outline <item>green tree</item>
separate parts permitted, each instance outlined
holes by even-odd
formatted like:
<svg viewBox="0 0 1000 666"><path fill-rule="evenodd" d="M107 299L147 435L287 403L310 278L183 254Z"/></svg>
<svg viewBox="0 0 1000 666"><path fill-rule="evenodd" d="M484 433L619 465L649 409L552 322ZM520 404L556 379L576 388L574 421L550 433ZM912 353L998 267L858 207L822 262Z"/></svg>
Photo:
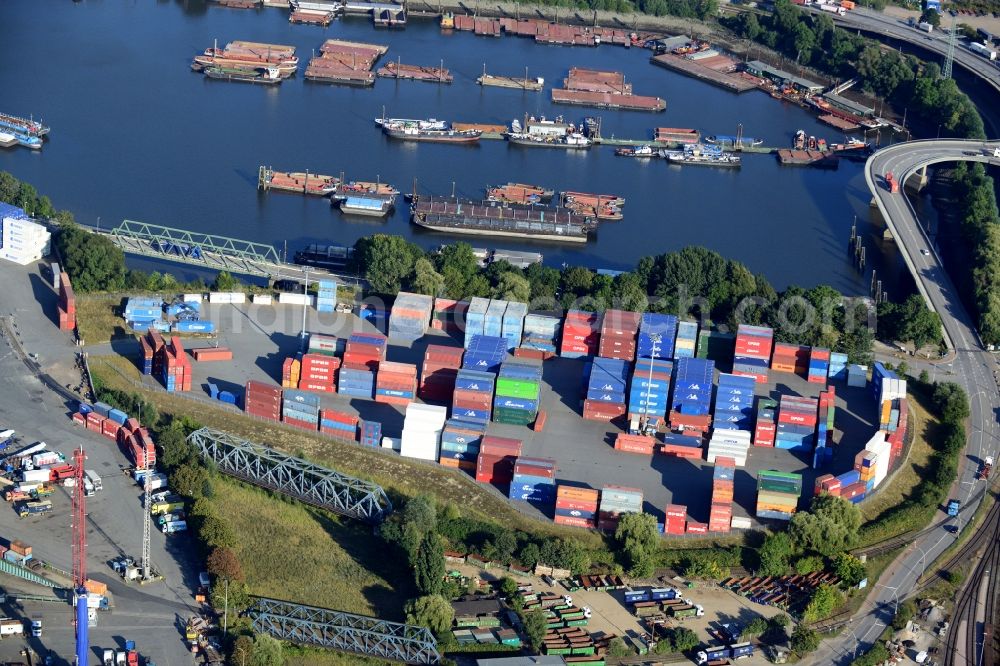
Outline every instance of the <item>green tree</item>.
<svg viewBox="0 0 1000 666"><path fill-rule="evenodd" d="M283 666L284 662L283 646L281 642L267 634L258 634L254 637L253 648L253 656L251 662L252 666Z"/></svg>
<svg viewBox="0 0 1000 666"><path fill-rule="evenodd" d="M878 305L879 336L884 340L911 343L918 349L928 344L939 343L942 338L940 317L937 313L930 310L919 295L912 295L900 304L885 302Z"/></svg>
<svg viewBox="0 0 1000 666"><path fill-rule="evenodd" d="M231 582L243 582L245 578L243 570L238 558L235 553L231 548L219 547L212 550L207 559L206 566L209 573L220 579L225 579Z"/></svg>
<svg viewBox="0 0 1000 666"><path fill-rule="evenodd" d="M794 629L791 637L790 646L801 658L814 651L819 647L820 639L818 633L800 622Z"/></svg>
<svg viewBox="0 0 1000 666"><path fill-rule="evenodd" d="M739 639L743 641L748 641L759 638L767 632L769 628L768 620L764 616L757 615L744 627Z"/></svg>
<svg viewBox="0 0 1000 666"><path fill-rule="evenodd" d="M438 296L443 290L445 283L443 276L434 270L434 266L429 259L422 257L417 259L414 265L414 274L411 282L411 286L414 292L432 296Z"/></svg>
<svg viewBox="0 0 1000 666"><path fill-rule="evenodd" d="M536 302L541 301L549 301L553 303L560 284L560 274L558 270L539 263L530 264L523 272L531 287L531 300ZM535 307L545 307L542 303Z"/></svg>
<svg viewBox="0 0 1000 666"><path fill-rule="evenodd" d="M505 598L510 598L517 594L518 588L519 587L517 581L508 576L501 579L499 586L501 592Z"/></svg>
<svg viewBox="0 0 1000 666"><path fill-rule="evenodd" d="M568 569L574 573L584 573L590 568L590 556L578 540L569 538L567 539L545 539L540 548L538 561L553 567ZM521 563L526 563L523 559Z"/></svg>
<svg viewBox="0 0 1000 666"><path fill-rule="evenodd" d="M108 237L86 232L74 224L68 224L60 227L56 237L56 245L63 259L62 267L70 276L74 289L79 292L110 291L120 291L125 285L125 260L123 251L112 243Z"/></svg>
<svg viewBox="0 0 1000 666"><path fill-rule="evenodd" d="M789 528L789 533L794 543L804 550L810 550L826 556L831 556L849 549L856 543L861 521L861 514L857 506L839 497L824 494L814 498L809 511L794 513Z"/></svg>
<svg viewBox="0 0 1000 666"><path fill-rule="evenodd" d="M894 616L892 623L892 627L897 630L901 630L905 628L907 623L915 617L917 612L917 607L915 601L911 599L908 599L899 604Z"/></svg>
<svg viewBox="0 0 1000 666"><path fill-rule="evenodd" d="M857 585L867 577L866 564L858 558L848 553L840 553L834 558L833 565L834 572L842 581L847 586L852 587Z"/></svg>
<svg viewBox="0 0 1000 666"><path fill-rule="evenodd" d="M220 271L214 279L211 287L212 291L229 292L243 291L244 287L240 280L233 276L228 271Z"/></svg>
<svg viewBox="0 0 1000 666"><path fill-rule="evenodd" d="M582 267L574 266L563 270L561 278L561 285L563 292L567 295L578 297L584 296L590 293L593 283L595 275L591 270Z"/></svg>
<svg viewBox="0 0 1000 666"><path fill-rule="evenodd" d="M493 297L499 299L525 303L529 301L531 297L531 285L527 278L516 272L512 271L501 273L493 292Z"/></svg>
<svg viewBox="0 0 1000 666"><path fill-rule="evenodd" d="M649 302L648 295L645 288L637 275L633 273L623 273L613 278L612 291L612 306L619 309L636 312L644 312L648 307Z"/></svg>
<svg viewBox="0 0 1000 666"><path fill-rule="evenodd" d="M203 488L208 477L207 470L199 464L186 462L173 470L169 475L169 483L171 488L180 494L189 498L196 499L201 496Z"/></svg>
<svg viewBox="0 0 1000 666"><path fill-rule="evenodd" d="M819 585L815 590L803 614L803 620L807 622L814 622L828 617L843 602L843 598L840 592L834 587L830 585Z"/></svg>
<svg viewBox="0 0 1000 666"><path fill-rule="evenodd" d="M536 651L542 646L547 629L548 621L543 611L539 609L535 609L524 614L523 621L523 628L532 649Z"/></svg>
<svg viewBox="0 0 1000 666"><path fill-rule="evenodd" d="M423 256L423 251L400 236L383 234L376 234L359 239L355 244L354 259L356 266L368 281L375 292L389 294L394 294L401 290L403 284L413 272L416 259Z"/></svg>
<svg viewBox="0 0 1000 666"><path fill-rule="evenodd" d="M436 636L440 638L450 630L454 619L454 611L449 601L440 595L435 594L420 597L407 602L405 606L406 623L426 627Z"/></svg>
<svg viewBox="0 0 1000 666"><path fill-rule="evenodd" d="M615 534L615 538L618 543L625 558L625 563L631 576L640 577L648 577L653 573L656 553L659 546L659 536L656 525L655 519L652 515L643 513L626 513L620 519Z"/></svg>
<svg viewBox="0 0 1000 666"><path fill-rule="evenodd" d="M935 28L939 28L941 24L940 14L936 9L927 8L922 13L919 19L920 22L928 23Z"/></svg>
<svg viewBox="0 0 1000 666"><path fill-rule="evenodd" d="M249 590L245 582L234 582L226 583L225 581L221 584L212 586L209 593L209 600L212 607L220 617L220 624L226 616L228 609L228 626L233 626L239 616L250 604Z"/></svg>
<svg viewBox="0 0 1000 666"><path fill-rule="evenodd" d="M794 547L791 539L786 532L776 532L767 535L758 551L759 565L757 574L763 576L781 576L790 572L790 559L794 553Z"/></svg>
<svg viewBox="0 0 1000 666"><path fill-rule="evenodd" d="M251 666L252 662L253 648L253 637L245 634L237 637L233 643L228 662L232 666Z"/></svg>
<svg viewBox="0 0 1000 666"><path fill-rule="evenodd" d="M620 658L632 655L634 653L628 646L621 637L616 637L610 640L607 647L607 652L609 656ZM666 643L670 644L669 639Z"/></svg>
<svg viewBox="0 0 1000 666"><path fill-rule="evenodd" d="M943 420L955 423L960 423L970 416L970 410L967 395L961 386L953 382L941 382L936 384L932 396L932 401L936 410Z"/></svg>
<svg viewBox="0 0 1000 666"><path fill-rule="evenodd" d="M676 652L688 652L692 650L700 644L697 634L692 630L685 627L672 627L667 630L667 634Z"/></svg>
<svg viewBox="0 0 1000 666"><path fill-rule="evenodd" d="M215 515L207 515L204 519L201 527L199 531L199 535L202 541L207 547L212 548L224 547L229 548L234 548L238 543L235 532L229 523L223 519Z"/></svg>
<svg viewBox="0 0 1000 666"><path fill-rule="evenodd" d="M823 570L824 566L824 562L822 557L814 556L805 556L798 558L795 562L795 571L799 574L805 575Z"/></svg>
<svg viewBox="0 0 1000 666"><path fill-rule="evenodd" d="M441 589L445 573L444 552L440 537L432 532L425 535L418 548L412 562L415 584L418 591L425 595L437 594Z"/></svg>

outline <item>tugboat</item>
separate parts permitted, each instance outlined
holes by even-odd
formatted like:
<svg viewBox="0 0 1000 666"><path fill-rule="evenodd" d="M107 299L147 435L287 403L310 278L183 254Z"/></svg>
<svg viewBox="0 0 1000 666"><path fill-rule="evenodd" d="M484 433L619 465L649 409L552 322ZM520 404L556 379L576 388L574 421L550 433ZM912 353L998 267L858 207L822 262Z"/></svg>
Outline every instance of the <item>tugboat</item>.
<svg viewBox="0 0 1000 666"><path fill-rule="evenodd" d="M626 147L615 149L615 156L645 158L652 158L659 157L658 152L648 145L644 145L636 147Z"/></svg>
<svg viewBox="0 0 1000 666"><path fill-rule="evenodd" d="M707 146L699 144L684 146L684 151L664 151L664 155L671 164L709 166L733 168L739 168L742 160L739 156L724 152L718 146Z"/></svg>
<svg viewBox="0 0 1000 666"><path fill-rule="evenodd" d="M793 144L793 150L805 150L806 135L804 130L800 129L796 132Z"/></svg>
<svg viewBox="0 0 1000 666"><path fill-rule="evenodd" d="M466 130L457 130L449 128L433 128L419 127L419 121L415 123L406 122L400 123L383 122L382 127L383 133L390 138L415 141L450 143L462 143L466 144L479 142L482 132L474 129Z"/></svg>

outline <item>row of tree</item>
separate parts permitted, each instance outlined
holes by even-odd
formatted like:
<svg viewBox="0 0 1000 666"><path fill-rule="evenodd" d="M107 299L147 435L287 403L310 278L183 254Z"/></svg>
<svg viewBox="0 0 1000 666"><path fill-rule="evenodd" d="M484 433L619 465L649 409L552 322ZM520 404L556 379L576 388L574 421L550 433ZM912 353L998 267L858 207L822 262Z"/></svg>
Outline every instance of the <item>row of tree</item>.
<svg viewBox="0 0 1000 666"><path fill-rule="evenodd" d="M864 89L900 108L907 109L910 123L930 135L939 129L942 134L967 138L985 138L982 119L974 105L952 79L942 79L939 67L882 47L875 41L836 27L829 16L805 12L787 0L776 0L772 14L761 17L754 13L745 12L720 21L741 37L756 41L780 52L800 65L811 66L839 79L858 77Z"/></svg>

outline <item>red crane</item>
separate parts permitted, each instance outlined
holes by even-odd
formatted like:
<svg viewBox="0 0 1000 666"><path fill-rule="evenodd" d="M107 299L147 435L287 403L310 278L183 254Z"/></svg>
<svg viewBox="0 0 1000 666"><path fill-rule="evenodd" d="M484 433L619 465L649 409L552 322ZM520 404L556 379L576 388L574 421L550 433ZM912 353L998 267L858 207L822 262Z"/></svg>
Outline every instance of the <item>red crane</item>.
<svg viewBox="0 0 1000 666"><path fill-rule="evenodd" d="M84 466L85 456L82 446L74 451L73 457L74 463L74 472L73 477L75 481L72 500L72 529L73 533L72 550L72 574L74 589L79 590L84 587L87 575L86 568L86 504Z"/></svg>

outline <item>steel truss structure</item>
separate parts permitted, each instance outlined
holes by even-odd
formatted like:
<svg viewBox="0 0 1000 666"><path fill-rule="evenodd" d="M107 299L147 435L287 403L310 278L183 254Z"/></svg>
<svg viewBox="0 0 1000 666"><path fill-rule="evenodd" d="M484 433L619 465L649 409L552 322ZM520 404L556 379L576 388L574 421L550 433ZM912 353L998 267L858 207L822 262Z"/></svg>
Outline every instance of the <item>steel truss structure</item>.
<svg viewBox="0 0 1000 666"><path fill-rule="evenodd" d="M380 523L392 510L392 504L382 488L370 482L348 476L218 430L203 428L190 434L188 440L204 458L212 461L221 472L253 484L288 496L314 506L371 523Z"/></svg>

